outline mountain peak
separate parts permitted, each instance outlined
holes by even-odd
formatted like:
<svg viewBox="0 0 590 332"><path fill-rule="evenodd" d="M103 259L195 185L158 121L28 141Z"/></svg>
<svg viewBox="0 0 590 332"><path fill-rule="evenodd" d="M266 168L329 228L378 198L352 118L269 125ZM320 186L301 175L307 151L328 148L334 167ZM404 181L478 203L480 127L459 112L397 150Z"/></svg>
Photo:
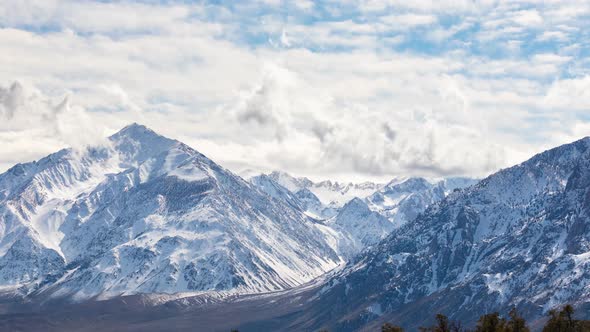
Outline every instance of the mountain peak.
<svg viewBox="0 0 590 332"><path fill-rule="evenodd" d="M137 123L132 123L122 129L108 138L120 152L125 156L124 160L133 164L142 162L148 159L172 148L172 147L181 143L175 140L167 138L159 134L145 126Z"/></svg>
<svg viewBox="0 0 590 332"><path fill-rule="evenodd" d="M144 125L139 124L134 122L135 123L130 124L126 126L116 133L109 138L114 139L125 137L128 137L137 140L148 138L159 137L157 138L167 139Z"/></svg>
<svg viewBox="0 0 590 332"><path fill-rule="evenodd" d="M223 290L239 292L275 291L302 284L338 266L341 259L318 227L296 205L297 200L291 193L262 176L269 184L267 191L288 194L291 205L269 197L183 143L161 136L145 126L134 123L111 136L108 146L83 151L74 158L68 158L73 150L63 150L33 164L14 167L8 177L0 175L0 220L9 226L0 229L0 288L18 283L23 293L36 292L66 297L81 300L96 296L105 297L139 293L169 293ZM60 276L59 283L55 283L51 276Z"/></svg>
<svg viewBox="0 0 590 332"><path fill-rule="evenodd" d="M134 122L124 127L121 131L130 130L140 129L143 130L152 130L150 129L144 125L140 124L136 122Z"/></svg>
<svg viewBox="0 0 590 332"><path fill-rule="evenodd" d="M368 207L366 203L361 199L357 197L354 197L348 202L344 205L343 209L354 208L361 208L365 209L365 207L368 211Z"/></svg>
<svg viewBox="0 0 590 332"><path fill-rule="evenodd" d="M311 187L313 184L309 179L305 177L301 178L295 177L285 172L279 171L274 171L267 175L275 181L284 187L293 192L295 192L303 188Z"/></svg>
<svg viewBox="0 0 590 332"><path fill-rule="evenodd" d="M402 192L422 190L426 190L432 187L432 184L425 179L420 177L412 177L398 183L395 179L387 185L385 187L390 190L394 190Z"/></svg>

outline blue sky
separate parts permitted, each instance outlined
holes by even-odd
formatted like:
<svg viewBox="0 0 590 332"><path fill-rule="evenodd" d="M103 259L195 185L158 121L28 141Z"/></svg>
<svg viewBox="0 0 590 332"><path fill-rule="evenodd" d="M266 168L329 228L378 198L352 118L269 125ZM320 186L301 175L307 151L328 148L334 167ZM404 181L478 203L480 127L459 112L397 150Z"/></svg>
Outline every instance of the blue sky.
<svg viewBox="0 0 590 332"><path fill-rule="evenodd" d="M164 134L186 142L233 170L251 169L263 171L279 169L316 178L384 180L399 175L447 176L452 175L481 176L521 161L542 150L589 135L590 81L589 39L590 5L587 1L289 1L93 1L28 0L0 2L0 88L0 170L15 163L35 159L64 146L80 147L101 142L101 138L130 122L141 122Z"/></svg>

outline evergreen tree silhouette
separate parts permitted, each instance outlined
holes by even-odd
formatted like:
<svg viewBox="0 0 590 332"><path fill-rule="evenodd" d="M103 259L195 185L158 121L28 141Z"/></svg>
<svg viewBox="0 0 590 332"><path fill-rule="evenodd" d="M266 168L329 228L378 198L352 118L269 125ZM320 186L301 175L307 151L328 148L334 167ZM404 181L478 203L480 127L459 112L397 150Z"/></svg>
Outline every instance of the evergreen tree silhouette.
<svg viewBox="0 0 590 332"><path fill-rule="evenodd" d="M517 308L512 308L509 314L510 319L509 320L506 324L506 331L509 332L530 332L530 329L527 327L525 319L521 316L519 314L516 309Z"/></svg>
<svg viewBox="0 0 590 332"><path fill-rule="evenodd" d="M419 330L423 332L452 332L451 327L451 325L455 325L450 322L449 321L448 317L440 313L436 315L436 325L431 327L420 327Z"/></svg>
<svg viewBox="0 0 590 332"><path fill-rule="evenodd" d="M585 332L590 331L590 321L586 320L576 320L574 317L574 309L570 304L564 306L562 310L558 311L555 309L549 311L549 319L543 329L543 332Z"/></svg>
<svg viewBox="0 0 590 332"><path fill-rule="evenodd" d="M490 314L486 314L480 317L475 330L477 332L503 332L507 331L506 327L506 323L505 319L501 318L498 312L495 312Z"/></svg>
<svg viewBox="0 0 590 332"><path fill-rule="evenodd" d="M404 331L403 328L394 325L389 323L386 323L382 325L381 330L383 332L402 332Z"/></svg>

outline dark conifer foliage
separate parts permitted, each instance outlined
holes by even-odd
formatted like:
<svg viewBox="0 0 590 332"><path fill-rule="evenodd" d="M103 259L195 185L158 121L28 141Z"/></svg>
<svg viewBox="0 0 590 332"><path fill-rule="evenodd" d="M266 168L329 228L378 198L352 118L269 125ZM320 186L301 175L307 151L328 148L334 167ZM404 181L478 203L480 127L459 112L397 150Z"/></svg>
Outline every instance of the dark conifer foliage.
<svg viewBox="0 0 590 332"><path fill-rule="evenodd" d="M452 321L446 316L442 314L437 314L435 318L436 324L430 327L422 327L418 330L422 332L531 332L525 320L514 307L509 312L507 319L503 317L497 312L482 315L473 330L464 328L460 321ZM571 305L566 305L560 310L554 309L549 312L549 318L542 331L545 332L590 332L590 320L580 320L575 318L574 309ZM403 332L404 328L388 323L384 323L381 328L381 332Z"/></svg>
<svg viewBox="0 0 590 332"><path fill-rule="evenodd" d="M513 332L530 332L530 329L527 327L525 319L521 316L519 314L515 307L509 312L509 319L506 325L506 331Z"/></svg>
<svg viewBox="0 0 590 332"><path fill-rule="evenodd" d="M462 332L466 331L462 326L461 322L457 321L450 321L445 315L441 314L436 314L436 325L429 327L421 327L420 330L422 332Z"/></svg>
<svg viewBox="0 0 590 332"><path fill-rule="evenodd" d="M543 332L590 332L590 321L586 320L578 320L574 318L574 308L570 305L566 305L559 312L555 309L549 312L549 319L544 327Z"/></svg>
<svg viewBox="0 0 590 332"><path fill-rule="evenodd" d="M402 332L404 331L401 327L388 323L384 323L381 328L381 332Z"/></svg>
<svg viewBox="0 0 590 332"><path fill-rule="evenodd" d="M504 318L501 318L498 312L495 312L490 314L486 314L480 317L475 330L477 332L502 332L506 331L506 322Z"/></svg>

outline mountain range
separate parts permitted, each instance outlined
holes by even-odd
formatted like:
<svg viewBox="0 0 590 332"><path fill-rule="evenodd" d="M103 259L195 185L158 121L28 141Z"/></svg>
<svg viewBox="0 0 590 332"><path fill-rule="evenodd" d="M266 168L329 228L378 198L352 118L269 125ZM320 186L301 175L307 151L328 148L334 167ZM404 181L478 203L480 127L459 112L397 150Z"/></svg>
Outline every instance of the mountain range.
<svg viewBox="0 0 590 332"><path fill-rule="evenodd" d="M92 148L82 152L66 149L35 162L15 166L0 177L0 214L2 221L0 232L0 284L24 295L41 293L82 299L140 293L170 293L211 290L234 290L240 292L257 292L277 290L299 285L339 266L341 259L325 240L315 221L293 206L281 200L270 199L253 185L216 164L198 152L179 142L165 138L140 125L131 125L109 138L104 147Z"/></svg>
<svg viewBox="0 0 590 332"><path fill-rule="evenodd" d="M338 331L373 330L388 320L412 330L430 323L433 315L439 312L472 325L481 313L515 308L534 321L554 307L569 303L586 310L590 307L590 247L590 137L544 152L521 164L499 171L480 181L464 178L433 180L400 177L386 184L344 184L328 181L316 182L277 171L242 179L181 142L163 137L136 123L111 136L103 146L79 151L65 149L35 162L17 165L0 176L0 283L2 294L0 327L32 329L50 323L57 329L75 329L90 321L99 322L94 313L103 312L97 330L111 327L130 331L192 328L197 323L211 331L238 328L242 331L279 330L313 331L323 329Z"/></svg>

